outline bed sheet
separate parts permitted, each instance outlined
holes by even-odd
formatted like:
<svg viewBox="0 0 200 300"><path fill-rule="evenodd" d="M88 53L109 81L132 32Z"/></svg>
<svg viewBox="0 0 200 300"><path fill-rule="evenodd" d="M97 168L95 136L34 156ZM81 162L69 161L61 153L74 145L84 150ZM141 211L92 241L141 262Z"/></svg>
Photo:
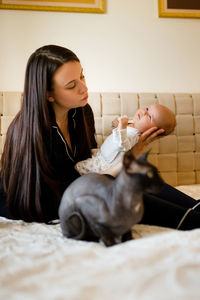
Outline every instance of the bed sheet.
<svg viewBox="0 0 200 300"><path fill-rule="evenodd" d="M116 300L121 299L130 300L134 299L141 300L178 300L195 300L200 299L200 229L188 231L180 231L167 228L137 224L132 229L134 240L108 248L98 243L70 240L64 237L61 232L60 225L50 225L9 220L5 218L0 218L0 299L19 300L30 300L35 299L40 300L72 300L76 299L85 300L100 300L107 299ZM192 187L177 187L183 191L189 190L189 194L199 196L200 186Z"/></svg>

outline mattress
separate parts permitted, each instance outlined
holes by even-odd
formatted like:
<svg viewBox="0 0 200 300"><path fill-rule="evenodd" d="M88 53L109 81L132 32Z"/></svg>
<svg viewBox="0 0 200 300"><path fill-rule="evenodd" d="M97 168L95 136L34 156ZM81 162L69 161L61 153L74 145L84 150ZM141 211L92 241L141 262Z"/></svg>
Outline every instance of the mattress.
<svg viewBox="0 0 200 300"><path fill-rule="evenodd" d="M183 299L194 300L200 299L200 228L188 231L180 231L167 228L137 224L132 228L133 240L108 248L98 243L77 241L63 237L59 224L51 225L10 220L0 217L0 299L19 300L46 299L51 300L73 300L77 299L86 300L120 299L155 300ZM200 198L200 185L192 186L179 186L178 189L196 198Z"/></svg>

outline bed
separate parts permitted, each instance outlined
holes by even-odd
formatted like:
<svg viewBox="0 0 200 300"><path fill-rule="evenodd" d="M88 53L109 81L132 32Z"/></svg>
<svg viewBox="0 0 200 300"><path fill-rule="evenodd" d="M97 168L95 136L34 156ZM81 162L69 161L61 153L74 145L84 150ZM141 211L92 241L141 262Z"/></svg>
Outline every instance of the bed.
<svg viewBox="0 0 200 300"><path fill-rule="evenodd" d="M187 300L195 300L200 299L199 279L200 275L200 229L185 231L140 224L136 224L132 229L133 240L107 248L100 243L77 241L63 237L60 226L11 220L0 217L0 299L19 300L43 299L54 300L100 300L105 299L170 300L176 299ZM160 102L168 105L177 113L177 130L169 136L167 142L163 141L155 144L151 150L151 161L158 167L161 174L167 182L196 199L200 199L200 122L200 95L164 95L150 94L146 95L106 93L107 94L91 93L89 100L94 112L99 146L110 130L110 120L117 115L131 113L133 106L137 107L145 103ZM0 92L1 110L1 143L3 144L4 138L8 124L20 106L20 93ZM13 111L12 99L18 99L19 102ZM186 126L181 126L184 120Z"/></svg>
<svg viewBox="0 0 200 300"><path fill-rule="evenodd" d="M200 299L199 279L200 275L200 229L188 231L180 231L167 228L138 224L132 228L133 240L108 248L98 243L77 241L63 237L59 224L55 225L50 225L35 223L28 223L0 218L0 299L19 300L27 299L70 300L79 299L84 300L121 299L158 300L163 299L170 300L175 299L194 300ZM197 198L200 194L200 185L191 186L181 186L177 188Z"/></svg>

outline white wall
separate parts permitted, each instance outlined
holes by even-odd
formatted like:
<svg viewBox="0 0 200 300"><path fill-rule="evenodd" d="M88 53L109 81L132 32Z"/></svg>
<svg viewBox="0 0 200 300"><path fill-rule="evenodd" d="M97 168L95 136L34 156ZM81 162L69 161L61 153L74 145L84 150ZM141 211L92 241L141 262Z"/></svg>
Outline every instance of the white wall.
<svg viewBox="0 0 200 300"><path fill-rule="evenodd" d="M65 13L55 12L0 10L0 90L8 91L12 90L19 91L23 90L24 73L27 60L31 53L40 46L52 43L65 46L73 50L80 58L85 71L88 86L90 91L140 92L200 92L200 19L185 19L159 18L157 0L106 0L107 4L106 14Z"/></svg>

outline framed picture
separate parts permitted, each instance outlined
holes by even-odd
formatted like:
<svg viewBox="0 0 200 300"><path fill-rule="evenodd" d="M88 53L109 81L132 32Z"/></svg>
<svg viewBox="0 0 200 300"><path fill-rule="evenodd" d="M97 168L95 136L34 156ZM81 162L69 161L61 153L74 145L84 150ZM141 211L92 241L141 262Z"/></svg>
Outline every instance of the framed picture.
<svg viewBox="0 0 200 300"><path fill-rule="evenodd" d="M185 18L200 18L200 0L158 0L159 10L159 17L169 17L178 18L176 17Z"/></svg>
<svg viewBox="0 0 200 300"><path fill-rule="evenodd" d="M0 9L4 9L25 10L30 10L49 11L70 12L94 13L104 13L104 0L0 0Z"/></svg>

